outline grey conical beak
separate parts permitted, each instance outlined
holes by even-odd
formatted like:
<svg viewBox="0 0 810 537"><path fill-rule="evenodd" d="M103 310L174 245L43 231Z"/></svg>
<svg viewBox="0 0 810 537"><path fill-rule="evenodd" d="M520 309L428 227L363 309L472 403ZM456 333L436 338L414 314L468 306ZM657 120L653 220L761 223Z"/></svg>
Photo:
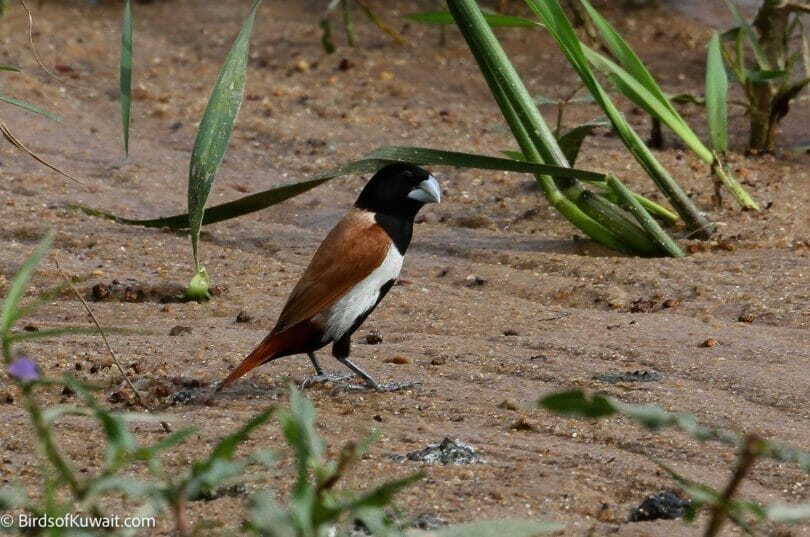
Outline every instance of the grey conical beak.
<svg viewBox="0 0 810 537"><path fill-rule="evenodd" d="M408 194L407 197L425 204L430 203L440 203L441 197L441 192L439 182L432 176L428 176L428 178L420 183L417 189L415 189Z"/></svg>

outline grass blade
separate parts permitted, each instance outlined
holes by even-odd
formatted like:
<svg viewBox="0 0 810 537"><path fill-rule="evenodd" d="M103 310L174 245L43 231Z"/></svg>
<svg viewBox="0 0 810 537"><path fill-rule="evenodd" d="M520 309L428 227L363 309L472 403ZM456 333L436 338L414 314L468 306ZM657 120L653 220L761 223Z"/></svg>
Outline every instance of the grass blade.
<svg viewBox="0 0 810 537"><path fill-rule="evenodd" d="M673 113L677 113L648 70L638 56L609 22L592 6L588 0L580 0L599 31L611 52L619 61L622 66L642 85L649 91L652 96Z"/></svg>
<svg viewBox="0 0 810 537"><path fill-rule="evenodd" d="M28 258L17 272L15 277L10 286L0 312L0 336L5 340L13 323L17 319L16 315L20 300L21 300L33 274L33 271L50 248L54 240L55 232L51 229L35 248Z"/></svg>
<svg viewBox="0 0 810 537"><path fill-rule="evenodd" d="M483 15L487 23L492 27L535 27L539 25L537 22L517 16L484 12ZM455 25L455 21L449 11L439 11L437 12L425 12L410 14L402 16L402 19L413 22L425 24L444 25Z"/></svg>
<svg viewBox="0 0 810 537"><path fill-rule="evenodd" d="M244 92L250 37L256 12L262 0L256 0L246 21L228 53L203 115L192 152L190 164L188 194L189 220L195 271L199 272L202 268L199 260L198 249L200 227L202 223L205 205L219 167L224 156L237 114L241 106Z"/></svg>
<svg viewBox="0 0 810 537"><path fill-rule="evenodd" d="M576 161L582 145L586 137L591 136L597 128L610 125L605 121L593 121L588 123L582 124L567 131L558 140L559 146L572 166Z"/></svg>
<svg viewBox="0 0 810 537"><path fill-rule="evenodd" d="M14 135L8 128L4 122L0 119L0 133L13 145L41 164L67 178L77 183L84 185L84 183L75 178L66 172L46 161L41 157L26 146L18 139Z"/></svg>
<svg viewBox="0 0 810 537"><path fill-rule="evenodd" d="M707 119L711 145L714 150L721 153L726 152L728 143L727 99L728 91L728 79L723 62L719 34L714 32L710 41L708 49L705 88Z"/></svg>
<svg viewBox="0 0 810 537"><path fill-rule="evenodd" d="M564 177L571 177L595 183L605 183L605 175L587 171L535 163L522 160L505 159L480 155L423 148L394 146L378 148L359 160L319 173L301 182L284 185L243 197L233 201L208 208L204 213L202 225L207 225L241 216L264 209L301 194L334 178L352 174L373 173L389 162L408 162L419 165L440 165L528 173L542 173ZM74 205L69 207L90 215L107 218L122 224L175 229L189 229L188 213L168 217L152 219L130 219L96 209Z"/></svg>
<svg viewBox="0 0 810 537"><path fill-rule="evenodd" d="M659 245L673 257L677 258L685 256L675 241L662 229L658 223L645 209L627 188L615 177L609 176L607 182L612 191L621 199L624 204L628 206L640 225L657 241Z"/></svg>
<svg viewBox="0 0 810 537"><path fill-rule="evenodd" d="M759 69L767 71L774 69L762 45L751 26L739 12L731 0L725 0L727 7L737 21L743 34L745 35L754 54Z"/></svg>
<svg viewBox="0 0 810 537"><path fill-rule="evenodd" d="M42 116L56 122L61 122L58 118L52 114L28 102L0 94L0 101L2 101L24 109Z"/></svg>
<svg viewBox="0 0 810 537"><path fill-rule="evenodd" d="M0 65L0 70L5 71L10 71L19 72L20 70L21 69L12 66Z"/></svg>
<svg viewBox="0 0 810 537"><path fill-rule="evenodd" d="M125 153L128 157L131 102L132 68L132 20L130 0L127 0L125 5L123 23L121 46L120 69L120 89L121 111Z"/></svg>
<svg viewBox="0 0 810 537"><path fill-rule="evenodd" d="M659 189L665 195L687 225L691 231L707 239L715 228L673 179L668 172L658 161L612 102L591 71L581 45L570 23L557 0L526 0L529 6L539 17L560 47L579 76L610 120L625 145L641 165Z"/></svg>

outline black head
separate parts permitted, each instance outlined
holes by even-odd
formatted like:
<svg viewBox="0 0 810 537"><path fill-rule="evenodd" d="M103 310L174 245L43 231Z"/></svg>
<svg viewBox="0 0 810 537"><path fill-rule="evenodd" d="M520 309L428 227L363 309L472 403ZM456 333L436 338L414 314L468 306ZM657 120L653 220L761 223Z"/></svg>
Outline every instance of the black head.
<svg viewBox="0 0 810 537"><path fill-rule="evenodd" d="M438 203L441 197L439 184L437 180L422 168L413 165L402 163L395 163L386 166L378 171L369 181L364 188L355 204L357 208L363 209L390 216L406 218L412 220L425 203Z"/></svg>

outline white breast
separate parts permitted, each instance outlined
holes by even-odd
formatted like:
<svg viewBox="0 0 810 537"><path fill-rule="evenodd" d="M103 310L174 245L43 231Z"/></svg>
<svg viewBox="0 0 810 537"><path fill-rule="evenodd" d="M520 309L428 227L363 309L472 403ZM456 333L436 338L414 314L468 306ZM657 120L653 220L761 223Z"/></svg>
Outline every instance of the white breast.
<svg viewBox="0 0 810 537"><path fill-rule="evenodd" d="M339 339L349 331L357 319L375 305L379 297L381 289L386 283L397 278L401 270L404 258L393 244L389 248L387 255L379 266L370 274L356 285L342 298L323 314L326 319L325 330L322 341L331 341Z"/></svg>

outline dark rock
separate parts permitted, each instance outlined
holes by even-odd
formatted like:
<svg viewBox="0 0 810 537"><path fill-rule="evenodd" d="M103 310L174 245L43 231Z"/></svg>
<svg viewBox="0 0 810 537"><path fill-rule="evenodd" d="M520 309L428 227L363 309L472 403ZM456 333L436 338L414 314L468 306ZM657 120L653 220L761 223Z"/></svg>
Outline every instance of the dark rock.
<svg viewBox="0 0 810 537"><path fill-rule="evenodd" d="M593 377L595 380L612 384L623 382L655 382L663 380L663 376L661 373L653 371L630 371L626 372L613 372L600 374Z"/></svg>
<svg viewBox="0 0 810 537"><path fill-rule="evenodd" d="M179 325L175 325L177 326L172 327L169 332L169 336L176 336L186 334L191 334L193 328Z"/></svg>
<svg viewBox="0 0 810 537"><path fill-rule="evenodd" d="M236 319L234 320L238 323L248 323L253 321L253 317L248 314L245 310L240 310L237 315Z"/></svg>
<svg viewBox="0 0 810 537"><path fill-rule="evenodd" d="M447 525L447 521L439 517L435 513L427 512L426 512L420 514L411 521L411 527L430 531L435 530Z"/></svg>
<svg viewBox="0 0 810 537"><path fill-rule="evenodd" d="M212 490L201 490L197 496L191 499L191 501L210 501L224 497L236 497L245 496L249 493L245 484L236 484L228 487L223 487Z"/></svg>
<svg viewBox="0 0 810 537"><path fill-rule="evenodd" d="M690 502L681 499L670 491L660 491L657 493L646 497L639 506L630 513L629 521L633 522L654 520L659 519L675 519L684 517Z"/></svg>
<svg viewBox="0 0 810 537"><path fill-rule="evenodd" d="M91 293L94 301L102 301L109 297L111 293L110 287L102 283L99 283L92 287Z"/></svg>
<svg viewBox="0 0 810 537"><path fill-rule="evenodd" d="M405 459L411 461L429 464L440 464L445 465L452 464L461 465L483 463L483 459L479 456L473 447L463 442L445 437L440 444L432 444L423 449L406 454Z"/></svg>
<svg viewBox="0 0 810 537"><path fill-rule="evenodd" d="M365 342L370 345L375 345L383 342L383 338L381 332L373 328L365 337Z"/></svg>
<svg viewBox="0 0 810 537"><path fill-rule="evenodd" d="M193 393L189 391L182 391L176 393L173 397L171 403L173 405L182 405L187 403L193 399Z"/></svg>

